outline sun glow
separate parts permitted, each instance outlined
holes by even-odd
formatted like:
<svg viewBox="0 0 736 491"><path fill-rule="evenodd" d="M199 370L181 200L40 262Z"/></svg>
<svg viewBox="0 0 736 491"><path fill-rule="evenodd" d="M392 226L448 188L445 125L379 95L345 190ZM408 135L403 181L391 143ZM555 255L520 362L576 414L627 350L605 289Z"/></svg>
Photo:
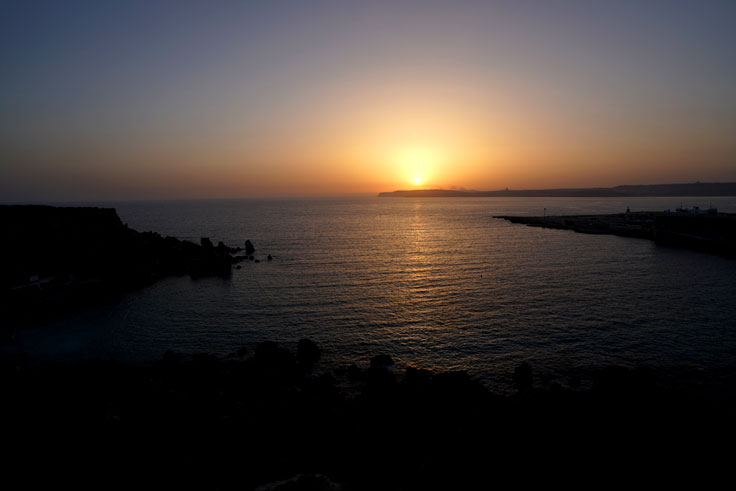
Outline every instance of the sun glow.
<svg viewBox="0 0 736 491"><path fill-rule="evenodd" d="M406 180L415 186L418 186L432 180L432 176L436 174L441 158L439 153L436 149L425 146L409 146L401 149L396 153L395 164Z"/></svg>

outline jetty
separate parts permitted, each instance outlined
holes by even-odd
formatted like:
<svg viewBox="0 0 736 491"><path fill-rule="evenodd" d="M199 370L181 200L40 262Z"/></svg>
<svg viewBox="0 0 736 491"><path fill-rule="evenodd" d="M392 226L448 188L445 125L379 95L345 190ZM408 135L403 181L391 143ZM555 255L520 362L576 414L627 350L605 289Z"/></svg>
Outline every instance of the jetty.
<svg viewBox="0 0 736 491"><path fill-rule="evenodd" d="M696 207L692 209L678 209L674 211L646 211L591 215L495 216L494 218L503 219L516 224L553 229L570 230L580 233L616 235L651 240L661 244L682 247L736 258L736 214L720 213L713 209L701 210Z"/></svg>

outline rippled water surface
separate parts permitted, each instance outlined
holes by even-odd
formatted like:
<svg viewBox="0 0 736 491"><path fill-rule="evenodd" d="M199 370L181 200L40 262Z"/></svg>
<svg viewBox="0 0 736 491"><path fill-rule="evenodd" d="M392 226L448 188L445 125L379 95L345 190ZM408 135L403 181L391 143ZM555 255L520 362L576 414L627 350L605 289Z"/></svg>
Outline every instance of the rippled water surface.
<svg viewBox="0 0 736 491"><path fill-rule="evenodd" d="M235 247L248 238L255 244L260 263L245 262L228 280L169 278L116 301L47 326L26 330L22 340L27 350L38 356L111 357L135 361L157 360L167 349L225 354L270 338L292 347L301 337L311 337L325 349L327 363L363 363L376 352L390 353L399 364L441 369L464 368L492 384L507 384L509 372L522 360L531 361L537 373L553 375L577 367L591 367L609 363L710 367L731 364L736 356L736 261L701 253L659 246L645 240L525 227L493 218L501 214L541 215L545 207L549 214L602 213L631 210L655 210L712 203L723 211L736 212L736 200L729 198L552 199L446 198L404 199L339 199L109 203L131 227L195 241L205 235ZM275 260L264 261L269 252Z"/></svg>

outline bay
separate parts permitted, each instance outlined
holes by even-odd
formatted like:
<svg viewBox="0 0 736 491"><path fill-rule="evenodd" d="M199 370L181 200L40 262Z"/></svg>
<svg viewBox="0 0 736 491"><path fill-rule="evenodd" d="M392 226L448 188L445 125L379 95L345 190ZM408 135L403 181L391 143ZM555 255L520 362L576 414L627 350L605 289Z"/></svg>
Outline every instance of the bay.
<svg viewBox="0 0 736 491"><path fill-rule="evenodd" d="M673 209L680 206L714 206L725 212L736 212L735 198L430 198L402 199L344 198L83 203L116 208L121 219L136 230L155 232L197 242L205 236L233 247L251 239L260 263L246 262L229 279L172 277L95 308L19 333L22 348L36 359L74 359L104 358L143 363L159 359L168 349L186 353L207 352L225 356L243 346L251 349L260 341L273 340L292 348L303 336L315 340L325 351L324 367L364 364L376 353L389 353L401 368L409 365L437 370L464 369L493 387L508 387L514 366L527 360L541 378L562 379L577 371L612 364L628 366L644 364L665 369L680 367L711 369L731 365L736 357L736 261L704 253L661 246L647 240L520 226L492 217L504 215L571 214Z"/></svg>

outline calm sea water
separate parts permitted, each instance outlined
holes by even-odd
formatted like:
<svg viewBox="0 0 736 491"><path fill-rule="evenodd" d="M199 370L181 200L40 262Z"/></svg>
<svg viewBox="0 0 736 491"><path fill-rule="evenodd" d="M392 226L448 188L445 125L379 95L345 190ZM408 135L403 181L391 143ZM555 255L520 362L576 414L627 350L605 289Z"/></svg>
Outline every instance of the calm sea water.
<svg viewBox="0 0 736 491"><path fill-rule="evenodd" d="M356 199L267 200L100 203L114 208L130 227L196 241L203 235L235 247L250 238L262 263L245 262L229 279L169 278L118 300L55 323L23 331L22 347L36 357L83 358L107 357L137 362L155 361L167 350L227 354L263 340L275 340L292 348L301 337L313 338L325 351L325 365L364 364L375 353L390 353L399 366L413 365L433 369L464 369L497 387L507 385L512 368L522 361L530 361L538 375L552 376L611 363L629 365L644 363L664 368L685 366L709 368L732 364L736 358L736 261L697 252L659 246L644 240L522 227L492 217L501 214L541 215L545 207L549 214L598 213L663 209L712 203L722 211L736 212L736 198L554 199L550 198L382 199L373 197ZM275 260L264 261L269 252Z"/></svg>

